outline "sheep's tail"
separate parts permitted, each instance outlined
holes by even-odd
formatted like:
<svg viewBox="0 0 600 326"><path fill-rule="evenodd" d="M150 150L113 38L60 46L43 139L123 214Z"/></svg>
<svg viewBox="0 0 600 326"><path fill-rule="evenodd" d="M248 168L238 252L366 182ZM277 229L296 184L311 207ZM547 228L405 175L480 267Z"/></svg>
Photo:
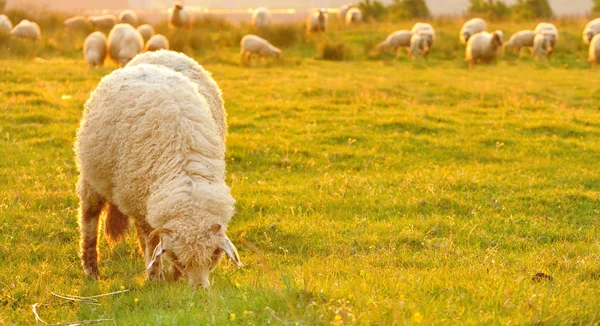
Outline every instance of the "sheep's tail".
<svg viewBox="0 0 600 326"><path fill-rule="evenodd" d="M115 205L108 203L104 209L106 216L104 227L106 236L109 241L115 243L123 239L129 228L129 221L128 217L121 212Z"/></svg>

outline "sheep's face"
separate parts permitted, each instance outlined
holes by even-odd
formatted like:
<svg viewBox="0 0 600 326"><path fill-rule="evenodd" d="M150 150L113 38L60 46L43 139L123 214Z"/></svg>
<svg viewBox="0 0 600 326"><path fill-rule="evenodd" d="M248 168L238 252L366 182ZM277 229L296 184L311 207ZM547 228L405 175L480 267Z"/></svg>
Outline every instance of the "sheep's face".
<svg viewBox="0 0 600 326"><path fill-rule="evenodd" d="M179 2L175 2L174 4L174 8L177 10L181 10L183 9L183 5Z"/></svg>
<svg viewBox="0 0 600 326"><path fill-rule="evenodd" d="M587 41L590 42L594 36L594 33L592 31L588 31L586 34Z"/></svg>
<svg viewBox="0 0 600 326"><path fill-rule="evenodd" d="M463 32L463 38L466 43L469 39L471 35L470 32Z"/></svg>
<svg viewBox="0 0 600 326"><path fill-rule="evenodd" d="M502 46L503 42L503 32L499 31L495 31L493 34L492 39L492 43L495 47L499 47Z"/></svg>

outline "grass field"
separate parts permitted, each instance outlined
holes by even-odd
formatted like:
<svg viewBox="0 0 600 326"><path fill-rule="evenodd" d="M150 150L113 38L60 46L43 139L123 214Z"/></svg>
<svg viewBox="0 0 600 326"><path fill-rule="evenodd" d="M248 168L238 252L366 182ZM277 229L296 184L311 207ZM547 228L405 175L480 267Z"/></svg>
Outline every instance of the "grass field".
<svg viewBox="0 0 600 326"><path fill-rule="evenodd" d="M0 62L0 324L32 325L35 321L31 306L37 302L40 318L52 323L106 318L115 325L192 324L550 324L591 325L600 323L600 175L600 85L597 72L587 69L584 48L568 37L576 34L575 23L565 22L573 26L551 62L539 64L527 59L467 70L451 41L439 45L429 62L418 64L385 57L369 61L362 47L371 41L354 31L331 33L350 41L357 54L352 60L333 62L313 59L316 47L293 44L283 66L264 62L251 68L239 66L234 46L193 54L214 76L224 93L229 125L227 144L228 182L237 201L237 210L228 233L246 266L240 269L225 259L211 277L212 289L192 291L186 283L149 283L145 280L143 259L134 234L111 249L102 236L100 243L100 280L86 281L78 256L77 197L74 190L77 176L72 147L83 104L100 79L116 67L88 70L76 53L60 53L48 48L49 41L33 46L21 43L23 51L39 51L25 59L9 52ZM124 289L129 292L101 298L98 305L70 304L50 294L94 295ZM387 24L375 28L381 35ZM533 277L537 272L553 278Z"/></svg>

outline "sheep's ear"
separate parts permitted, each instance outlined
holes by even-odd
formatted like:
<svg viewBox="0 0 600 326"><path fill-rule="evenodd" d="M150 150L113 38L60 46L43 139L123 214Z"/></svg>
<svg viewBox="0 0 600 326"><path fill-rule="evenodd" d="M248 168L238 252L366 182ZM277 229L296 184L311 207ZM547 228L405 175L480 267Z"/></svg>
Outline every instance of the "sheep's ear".
<svg viewBox="0 0 600 326"><path fill-rule="evenodd" d="M209 230L212 234L216 234L217 232L221 230L222 226L223 225L217 224L215 224L211 226Z"/></svg>
<svg viewBox="0 0 600 326"><path fill-rule="evenodd" d="M220 248L225 252L228 257L232 259L235 264L239 267L242 267L243 265L240 259L238 252L236 248L227 236L225 234L225 240L221 247Z"/></svg>
<svg viewBox="0 0 600 326"><path fill-rule="evenodd" d="M147 270L151 269L153 266L155 264L162 254L163 254L167 251L162 247L162 242L158 242L160 243L155 247L152 260L150 262L147 266L146 269Z"/></svg>

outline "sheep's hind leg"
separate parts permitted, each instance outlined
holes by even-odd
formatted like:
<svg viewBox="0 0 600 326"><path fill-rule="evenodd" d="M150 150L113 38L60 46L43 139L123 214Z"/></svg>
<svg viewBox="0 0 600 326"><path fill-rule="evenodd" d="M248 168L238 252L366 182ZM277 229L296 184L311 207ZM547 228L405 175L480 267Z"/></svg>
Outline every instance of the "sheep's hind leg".
<svg viewBox="0 0 600 326"><path fill-rule="evenodd" d="M159 237L155 237L152 239L148 239L148 235L154 230L143 218L136 218L135 223L137 234L139 242L144 254L145 267L147 268L152 260L156 246L158 245L160 241ZM164 279L164 276L162 263L158 260L150 269L146 269L146 273L149 280L160 280Z"/></svg>
<svg viewBox="0 0 600 326"><path fill-rule="evenodd" d="M81 235L80 250L80 255L85 273L88 278L98 278L97 249L98 224L101 211L105 201L91 186L87 181L80 179L77 191L80 198L79 222Z"/></svg>

